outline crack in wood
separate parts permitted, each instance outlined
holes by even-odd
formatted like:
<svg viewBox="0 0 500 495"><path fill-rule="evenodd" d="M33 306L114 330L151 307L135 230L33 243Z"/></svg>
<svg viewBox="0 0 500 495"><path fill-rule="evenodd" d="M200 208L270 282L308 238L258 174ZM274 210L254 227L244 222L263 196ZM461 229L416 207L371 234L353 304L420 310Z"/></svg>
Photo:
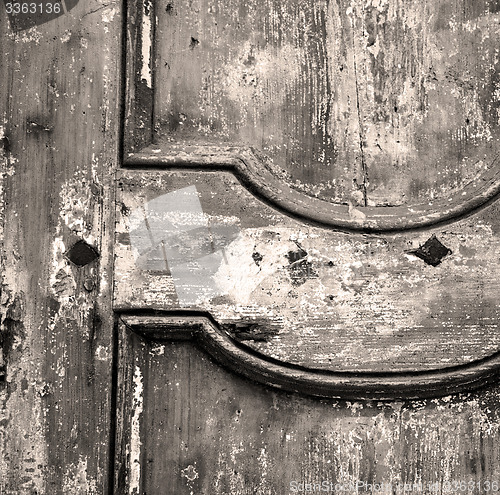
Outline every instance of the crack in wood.
<svg viewBox="0 0 500 495"><path fill-rule="evenodd" d="M368 206L367 188L368 180L368 168L367 166L364 148L364 141L365 139L363 131L361 113L359 91L359 86L356 53L354 30L354 21L352 24L353 48L353 65L355 86L356 102L356 109L358 122L359 145L361 157L361 168L363 179L362 184L358 184L356 179L354 179L354 184L360 188L363 194L363 206Z"/></svg>

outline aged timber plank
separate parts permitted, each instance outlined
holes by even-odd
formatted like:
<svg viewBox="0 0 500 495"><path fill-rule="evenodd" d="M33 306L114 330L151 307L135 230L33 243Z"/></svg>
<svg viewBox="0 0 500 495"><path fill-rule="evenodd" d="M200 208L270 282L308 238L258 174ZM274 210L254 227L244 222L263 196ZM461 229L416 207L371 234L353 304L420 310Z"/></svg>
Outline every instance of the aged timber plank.
<svg viewBox="0 0 500 495"><path fill-rule="evenodd" d="M127 133L135 135L140 142L151 130L150 118L154 120L152 140L165 151L171 146L212 145L254 148L262 167L290 188L304 196L323 201L325 208L333 203L361 206L397 206L458 199L464 188L497 171L496 157L499 139L497 76L498 72L499 14L495 1L441 0L435 3L410 0L399 2L334 1L278 2L201 0L161 4L145 2L129 18L133 31L128 52L129 66L135 66L136 84L128 89L128 114L144 115L128 122ZM139 151L141 145L133 144L126 151ZM154 103L142 99L153 91Z"/></svg>
<svg viewBox="0 0 500 495"><path fill-rule="evenodd" d="M356 27L355 44L359 106L363 140L363 153L367 168L367 196L369 204L388 205L410 204L424 200L434 201L443 198L459 196L466 185L493 167L499 146L500 130L498 112L500 101L498 93L499 71L500 13L495 0L463 0L364 2L346 2L347 14Z"/></svg>
<svg viewBox="0 0 500 495"><path fill-rule="evenodd" d="M289 365L252 352L225 329L208 317L196 316L174 316L169 312L150 315L122 315L121 320L128 328L144 338L156 342L166 342L192 340L218 363L233 372L257 382L284 390L319 397L351 399L422 399L442 396L463 391L470 391L496 382L500 369L500 352L490 357L463 365L420 372L333 372Z"/></svg>
<svg viewBox="0 0 500 495"><path fill-rule="evenodd" d="M6 371L5 384L0 384L0 493L31 494L102 494L108 491L111 407L111 371L113 319L110 300L113 214L113 170L116 165L119 114L118 101L121 24L119 2L83 1L56 20L13 34L4 15L0 15L0 126L2 137L2 267L1 330ZM96 259L86 256L84 246L95 249ZM79 241L83 242L75 251L70 248Z"/></svg>
<svg viewBox="0 0 500 495"><path fill-rule="evenodd" d="M457 194L441 199L395 206L360 206L354 207L352 203L344 204L332 204L311 196L304 195L281 180L263 166L254 150L234 147L192 146L166 146L151 145L135 153L128 153L124 162L125 166L134 169L146 170L150 168L173 169L179 168L209 170L231 170L241 183L256 196L281 212L304 222L346 231L372 233L393 232L428 227L458 219L482 207L498 197L500 190L500 160L496 153L491 163L491 168L468 183Z"/></svg>

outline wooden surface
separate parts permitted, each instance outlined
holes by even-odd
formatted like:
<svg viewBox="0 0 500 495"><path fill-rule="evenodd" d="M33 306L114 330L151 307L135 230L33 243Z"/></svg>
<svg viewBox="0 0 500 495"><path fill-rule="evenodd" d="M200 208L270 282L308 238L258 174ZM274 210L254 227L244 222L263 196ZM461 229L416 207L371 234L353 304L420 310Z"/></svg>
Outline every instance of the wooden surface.
<svg viewBox="0 0 500 495"><path fill-rule="evenodd" d="M13 34L2 9L0 17L0 160L2 165L1 186L1 324L0 338L6 370L5 382L0 382L0 494L104 494L108 488L112 403L111 384L113 316L109 291L111 285L113 174L117 156L121 11L119 3L90 0L78 4L69 13L43 25ZM73 244L82 239L97 249L98 259L82 267L75 266L66 256Z"/></svg>
<svg viewBox="0 0 500 495"><path fill-rule="evenodd" d="M472 493L484 493L484 483L500 481L499 387L439 399L385 402L320 400L269 389L227 372L191 343L155 344L121 328L114 348L111 291L115 285L115 310L179 309L169 273L139 269L129 243L130 212L155 197L184 186L196 185L207 216L232 228L221 232L233 243L230 259L240 274L226 297L205 306L240 343L264 355L322 366L370 366L388 362L394 367L449 365L444 356L461 363L497 352L499 204L495 203L459 223L394 235L346 234L298 222L255 199L230 172L122 171L114 185L119 147L122 4L91 0L79 3L68 14L42 26L12 35L2 10L0 17L0 228L1 252L0 345L5 374L0 371L0 493L20 495L183 494L284 494L292 482L476 482ZM290 117L300 120L286 132L304 131L320 107L301 112L298 90L319 81L311 62L321 63L322 26L337 22L340 47L348 39L354 42L340 81L344 95L352 93L351 80L356 79L360 104L331 109L345 117L342 153L353 157L346 170L305 168L287 161L286 178L298 193L319 194L327 201L349 201L352 216L363 206L363 187L377 205L430 197L437 172L444 172L440 198L452 197L477 170L492 163L497 142L496 87L497 3L459 0L439 3L371 2L329 3L305 3L302 25L291 14L302 15L291 3L246 4L235 10L198 11L186 42L189 53L207 49L204 24L232 15L243 23L231 52L236 84L254 84L245 74L245 36L257 26L285 37L285 52L295 41L278 23L296 23L299 42L312 25L311 57L303 66L307 76L294 82ZM157 82L155 52L133 33L156 30L153 4L178 17L192 14L183 3L147 2L144 22L142 2L127 1L130 52L147 53L153 60L127 60L124 105L126 151L139 151L153 140L153 82ZM409 123L399 128L370 104L389 112L404 80L403 70L391 87L382 87L383 73L398 63L410 69L426 46L436 77L422 65L414 73L424 87L414 86L408 106L397 109ZM418 257L433 233L451 252L435 267ZM301 153L327 147L320 138L307 134L293 153ZM331 365L324 346L352 336L352 345L332 350L338 360ZM70 249L82 239L98 253L97 259L78 267L90 255ZM393 53L382 61L383 49L371 60L370 32ZM336 187L314 188L315 181L346 174ZM378 166L380 177L359 166L360 155ZM119 223L114 236L115 186L119 192ZM281 50L281 43L272 41L256 54ZM370 347L389 342L382 357L370 353ZM419 158L405 151L418 149L411 136L423 138ZM383 101L370 100L371 76ZM284 107L266 120L274 126L286 112ZM276 76L275 90L283 87L283 63ZM407 148L388 146L401 133ZM284 336L292 337L288 345L270 347ZM262 156L273 156L258 143L251 143ZM415 134L419 114L428 119ZM416 32L429 33L420 47ZM285 315L294 325L283 334ZM304 102L321 101L305 91ZM275 18L262 13L281 7ZM401 30L413 41L403 45ZM116 447L113 441L113 419L117 427ZM303 42L294 53L304 57ZM156 251L152 262L165 261ZM354 54L359 77L353 77ZM164 37L165 45L181 38ZM113 364L120 370L114 383ZM190 27L177 21L182 33ZM251 99L251 90L237 97ZM391 161L378 160L387 152ZM363 324L373 317L377 325Z"/></svg>
<svg viewBox="0 0 500 495"><path fill-rule="evenodd" d="M120 320L127 328L147 340L158 342L192 341L218 364L230 371L258 383L271 386L282 390L320 398L365 399L389 400L434 398L484 387L496 381L500 368L500 353L484 359L462 365L424 372L348 372L344 371L336 372L290 365L257 353L241 343L243 332L236 333L225 326L220 325L208 316L201 316L187 313L183 316L170 312L143 312L135 314L122 314ZM250 340L257 336L250 330L244 340Z"/></svg>
<svg viewBox="0 0 500 495"><path fill-rule="evenodd" d="M250 1L188 0L165 4L145 2L144 14L134 6L130 18L135 27L130 30L131 68L136 73L135 86L129 88L129 128L135 127L135 140L130 140L127 151L138 151L150 138L165 150L170 145L224 145L253 147L263 165L285 184L304 195L335 203L351 204L355 206L394 206L446 199L461 194L462 188L493 168L499 139L497 75L498 71L499 15L496 0L458 0L385 2L345 1Z"/></svg>
<svg viewBox="0 0 500 495"><path fill-rule="evenodd" d="M318 400L265 388L227 372L190 343L158 343L149 341L123 329L120 335L119 435L117 445L116 493L179 494L281 495L294 493L291 483L332 483L346 487L334 493L391 493L397 495L408 493L462 493L453 482L474 483L471 490L463 493L485 493L485 481L500 479L498 386L482 393L461 395L426 401L399 401L395 402ZM387 491L374 491L368 484L384 483ZM440 482L439 490L429 484Z"/></svg>
<svg viewBox="0 0 500 495"><path fill-rule="evenodd" d="M117 309L195 310L208 312L221 324L256 324L257 335L244 341L245 345L276 359L309 367L341 371L369 371L426 370L463 364L489 356L499 350L498 316L498 283L500 279L499 204L495 203L468 218L440 228L381 235L343 233L306 225L281 214L253 197L230 172L156 171L127 171L122 171L118 179L115 303ZM137 231L143 208L157 243L162 238L182 247L185 258L189 259L223 249L224 254L210 278L185 279L198 300L188 305L181 304L175 284L159 246L152 244L147 230ZM198 196L202 211L199 215L214 233L215 245L211 248L203 236L185 242L167 239L167 232L160 229L170 220L182 230L186 217L185 205ZM414 254L434 235L452 252L435 267ZM148 202L189 186L196 188L197 194L186 194L171 211L148 207ZM220 289L218 294L203 296L212 281ZM140 238L131 243L131 232L139 232ZM222 225L227 229L218 234Z"/></svg>

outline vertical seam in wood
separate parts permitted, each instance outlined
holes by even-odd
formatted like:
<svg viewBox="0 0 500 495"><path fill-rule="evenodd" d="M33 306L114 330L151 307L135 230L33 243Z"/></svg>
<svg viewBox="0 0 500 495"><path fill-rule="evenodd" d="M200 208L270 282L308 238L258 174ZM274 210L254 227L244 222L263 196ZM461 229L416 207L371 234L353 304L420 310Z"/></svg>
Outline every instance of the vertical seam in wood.
<svg viewBox="0 0 500 495"><path fill-rule="evenodd" d="M119 72L121 79L118 84L119 92L118 99L119 97L119 119L118 127L119 131L117 137L118 141L117 151L118 149L118 158L117 167L121 168L125 159L125 134L127 130L125 125L125 121L127 112L127 78L128 74L127 55L129 46L128 46L131 41L131 34L128 30L128 0L122 1L122 20L121 43L121 66Z"/></svg>
<svg viewBox="0 0 500 495"><path fill-rule="evenodd" d="M156 64L156 33L157 11L157 2L153 0L151 3L151 10L150 14L151 18L151 29L150 34L151 40L150 59L151 81L151 131L150 142L154 144L155 130L155 102L156 94L155 96Z"/></svg>
<svg viewBox="0 0 500 495"><path fill-rule="evenodd" d="M117 396L118 392L118 383L119 365L118 358L119 354L118 349L119 341L118 332L119 334L120 318L116 313L114 317L112 341L111 387L111 402L110 429L108 477L108 495L114 495L115 491L115 483L117 456L119 455L116 451L117 441L116 437L117 433L117 406L118 400Z"/></svg>
<svg viewBox="0 0 500 495"><path fill-rule="evenodd" d="M358 120L358 124L359 144L361 156L361 163L363 178L363 182L361 186L363 194L364 207L368 205L367 191L368 173L365 157L364 148L364 139L360 107L358 76L356 57L356 50L355 35L354 20L352 23L353 62L355 86L356 102L356 109Z"/></svg>

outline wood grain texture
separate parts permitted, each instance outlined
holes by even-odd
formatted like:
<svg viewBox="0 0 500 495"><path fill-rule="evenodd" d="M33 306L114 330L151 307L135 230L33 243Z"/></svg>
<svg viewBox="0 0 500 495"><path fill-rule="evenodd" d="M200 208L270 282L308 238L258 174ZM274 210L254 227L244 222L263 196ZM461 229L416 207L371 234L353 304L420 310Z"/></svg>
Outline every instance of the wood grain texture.
<svg viewBox="0 0 500 495"><path fill-rule="evenodd" d="M1 332L6 372L5 383L0 385L0 494L103 494L108 490L111 407L111 370L113 317L110 300L113 214L113 170L116 165L119 123L118 100L121 23L119 3L91 0L77 4L71 12L41 26L13 34L4 15L0 15L0 131L2 143L1 210L2 245ZM95 248L99 255L98 259L81 267L72 264L65 255L74 243L82 239Z"/></svg>
<svg viewBox="0 0 500 495"><path fill-rule="evenodd" d="M155 22L153 21L154 3L149 0L143 1L125 0L124 4L127 9L127 21L125 29L125 36L126 48L128 55L125 62L125 84L124 149L131 151L143 148L149 144L153 137L153 98L152 77L153 65L151 45Z"/></svg>
<svg viewBox="0 0 500 495"><path fill-rule="evenodd" d="M499 138L498 45L500 38L498 5L491 0L389 1L329 1L283 2L273 1L199 0L164 4L143 2L141 18L129 17L135 29L128 57L142 74L130 90L129 113L147 112L138 124L131 118L128 132L143 133L152 126L146 122L153 118L153 141L166 151L170 145L223 145L253 147L264 167L291 189L326 203L351 204L355 206L396 206L444 200L460 195L464 187L494 170ZM154 102L140 103L144 86L154 93ZM126 151L137 151L141 146L131 146Z"/></svg>
<svg viewBox="0 0 500 495"><path fill-rule="evenodd" d="M294 364L337 371L368 371L425 370L459 365L495 354L499 349L498 320L499 316L498 292L500 248L499 204L494 203L472 216L439 228L382 235L368 235L337 232L307 225L280 214L255 198L229 172L187 171L126 171L119 176L117 237L115 271L115 304L117 309L195 310L208 312L221 324L256 323L270 335L264 340L246 340L245 344L270 357ZM203 276L185 282L199 298L190 305L182 306L172 274L165 267L165 259L145 230L138 244L131 244L130 234L138 228L138 212L145 211L158 242L167 235L160 229L169 221L181 226L187 220L181 199L174 210L147 207L152 200L189 186L196 188L196 194L185 197L184 201L198 197L202 211L198 217L207 222L224 254L210 278ZM436 267L411 254L434 235L452 252ZM184 258L191 260L199 252L216 252L202 235L180 244ZM212 281L219 289L219 295L204 296L205 289ZM221 224L228 230L216 237ZM232 229L237 233L236 237L227 233Z"/></svg>
<svg viewBox="0 0 500 495"><path fill-rule="evenodd" d="M253 352L238 341L238 336L231 333L206 316L174 316L170 311L162 315L122 315L121 320L125 326L145 339L154 342L166 342L192 340L216 362L230 371L259 383L284 390L311 396L360 400L361 399L422 399L442 396L483 387L497 380L500 369L500 353L482 360L451 368L430 370L425 372L334 372L289 365Z"/></svg>
<svg viewBox="0 0 500 495"><path fill-rule="evenodd" d="M499 160L495 158L489 171L484 173L463 187L459 194L446 198L407 205L379 207L375 206L354 206L350 203L346 205L328 203L320 199L302 194L277 177L262 165L254 150L231 147L195 146L163 146L151 145L136 153L128 153L124 163L125 167L139 170L158 169L171 169L230 170L245 188L258 198L283 213L306 223L351 232L376 233L402 231L434 226L459 219L482 207L497 198L500 191L500 172L498 168Z"/></svg>
<svg viewBox="0 0 500 495"><path fill-rule="evenodd" d="M500 452L498 446L500 419L498 413L498 386L487 392L460 395L424 401L361 401L353 402L313 399L270 389L226 372L190 343L161 343L149 342L123 328L120 337L120 383L119 396L120 416L117 467L117 493L180 494L198 493L202 494L273 495L293 493L291 482L320 483L324 481L345 486L345 493L377 493L366 484L384 483L391 486L387 492L399 495L416 489L407 486L421 483L419 493L427 494L436 493L429 483L474 482L474 488L468 493L482 493L476 482L499 479Z"/></svg>

